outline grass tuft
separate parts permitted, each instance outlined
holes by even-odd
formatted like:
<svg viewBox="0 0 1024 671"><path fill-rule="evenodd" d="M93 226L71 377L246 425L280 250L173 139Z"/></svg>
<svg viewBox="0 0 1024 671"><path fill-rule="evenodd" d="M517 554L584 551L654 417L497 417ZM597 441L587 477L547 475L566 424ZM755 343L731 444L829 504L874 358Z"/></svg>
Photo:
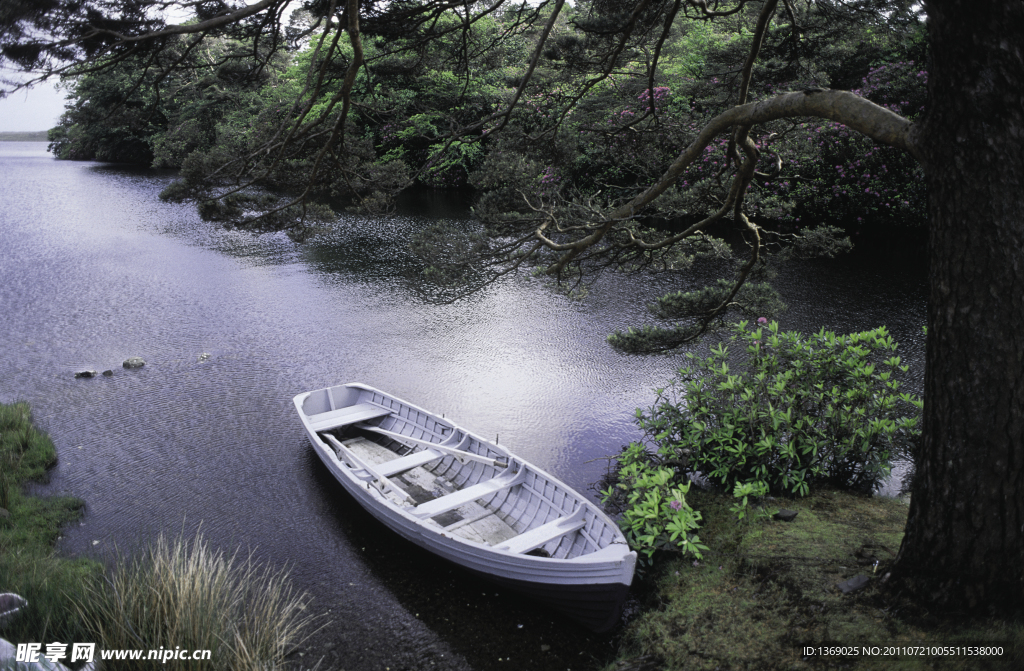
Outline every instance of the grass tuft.
<svg viewBox="0 0 1024 671"><path fill-rule="evenodd" d="M141 555L120 561L115 571L102 583L92 587L80 607L81 617L88 623L91 638L103 649L158 649L211 650L210 660L170 661L153 660L138 662L137 669L187 668L198 671L208 670L267 671L284 667L286 655L305 640L316 618L309 614L309 596L295 592L288 581L286 571L259 567L250 556L245 559L210 550L200 535L189 543L180 538L171 542L162 534Z"/></svg>

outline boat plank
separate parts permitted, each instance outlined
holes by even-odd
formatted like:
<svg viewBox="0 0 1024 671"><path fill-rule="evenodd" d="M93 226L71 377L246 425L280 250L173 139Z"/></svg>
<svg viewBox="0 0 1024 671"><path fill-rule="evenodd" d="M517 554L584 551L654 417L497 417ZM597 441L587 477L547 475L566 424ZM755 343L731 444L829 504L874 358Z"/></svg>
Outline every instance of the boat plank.
<svg viewBox="0 0 1024 671"><path fill-rule="evenodd" d="M466 539L491 546L505 542L517 536L517 532L494 514L481 517L458 529L454 534Z"/></svg>
<svg viewBox="0 0 1024 671"><path fill-rule="evenodd" d="M377 467L378 472L388 477L405 472L443 458L447 455L431 450L427 449L381 463Z"/></svg>

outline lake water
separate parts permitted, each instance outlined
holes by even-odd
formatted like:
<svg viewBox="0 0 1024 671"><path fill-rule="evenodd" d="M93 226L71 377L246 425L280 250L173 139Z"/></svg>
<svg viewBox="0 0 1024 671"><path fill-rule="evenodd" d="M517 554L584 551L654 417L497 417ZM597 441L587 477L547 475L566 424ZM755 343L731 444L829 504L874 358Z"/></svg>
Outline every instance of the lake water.
<svg viewBox="0 0 1024 671"><path fill-rule="evenodd" d="M581 301L573 302L525 276L510 277L458 303L438 306L423 299L407 280L407 234L428 217L466 218L466 210L425 198L389 217L343 217L336 227L305 243L223 229L199 219L193 206L162 203L157 196L173 175L102 164L54 161L41 143L0 143L0 401L26 400L57 446L59 462L44 493L70 493L87 501L85 517L59 542L62 552L106 557L116 547L128 550L158 533L202 533L215 547L246 552L276 566L289 565L296 585L311 592L331 622L303 653L310 665L323 657L322 669L593 669L614 652L614 637L592 635L540 607L472 578L395 537L355 505L316 459L294 413L290 398L301 392L347 381L361 381L454 419L474 432L499 441L588 495L605 471L605 457L635 437L634 408L648 405L682 361L682 355L639 357L617 354L604 343L608 332L649 321L644 306L662 288L649 281L614 278L601 282ZM785 329L850 331L888 325L919 384L922 373L926 278L918 262L881 263L856 257L833 263L807 263L783 273L781 287L790 308L779 321ZM82 369L113 370L113 377L73 378ZM144 368L125 371L120 363L132 355L146 359Z"/></svg>

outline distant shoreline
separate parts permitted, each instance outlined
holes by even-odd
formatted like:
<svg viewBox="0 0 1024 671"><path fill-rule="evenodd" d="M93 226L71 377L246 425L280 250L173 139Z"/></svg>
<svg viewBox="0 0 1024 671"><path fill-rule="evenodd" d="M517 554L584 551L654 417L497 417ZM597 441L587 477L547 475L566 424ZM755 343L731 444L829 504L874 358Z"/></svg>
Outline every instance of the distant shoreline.
<svg viewBox="0 0 1024 671"><path fill-rule="evenodd" d="M17 141L24 142L37 141L42 142L48 140L48 131L44 130L43 131L23 132L0 132L0 141Z"/></svg>

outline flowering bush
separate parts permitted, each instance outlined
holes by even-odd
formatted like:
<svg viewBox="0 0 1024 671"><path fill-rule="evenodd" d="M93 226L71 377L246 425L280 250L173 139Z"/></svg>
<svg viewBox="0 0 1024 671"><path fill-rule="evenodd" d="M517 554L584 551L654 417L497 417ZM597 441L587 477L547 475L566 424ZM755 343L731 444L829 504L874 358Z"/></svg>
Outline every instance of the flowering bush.
<svg viewBox="0 0 1024 671"><path fill-rule="evenodd" d="M926 209L926 196L921 168L913 157L900 150L879 144L837 123L816 121L798 126L777 149L784 162L779 178L759 184L752 200L761 216L782 221L840 224L856 231L868 221L876 226L891 224L906 226L923 226ZM912 120L923 111L927 74L913 62L902 61L875 66L862 80L862 85L853 92Z"/></svg>

